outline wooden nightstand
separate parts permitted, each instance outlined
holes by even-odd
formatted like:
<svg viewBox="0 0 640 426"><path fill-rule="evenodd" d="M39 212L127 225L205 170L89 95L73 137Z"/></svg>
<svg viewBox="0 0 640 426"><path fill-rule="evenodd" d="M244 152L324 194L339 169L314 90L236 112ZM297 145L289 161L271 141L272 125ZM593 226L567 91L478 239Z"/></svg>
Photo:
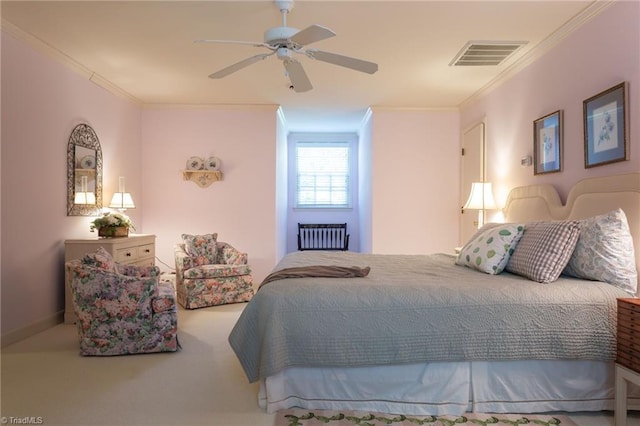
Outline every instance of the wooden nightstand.
<svg viewBox="0 0 640 426"><path fill-rule="evenodd" d="M65 262L75 259L79 259L86 254L94 252L101 246L114 257L115 262L140 266L151 266L155 265L155 235L150 235L136 234L128 237L70 240L65 240ZM65 303L64 324L71 324L75 322L76 318L74 310L70 286L65 267Z"/></svg>
<svg viewBox="0 0 640 426"><path fill-rule="evenodd" d="M617 320L617 353L615 373L615 426L627 426L627 382L631 382L640 386L640 299L632 298L626 298L624 299L618 299Z"/></svg>

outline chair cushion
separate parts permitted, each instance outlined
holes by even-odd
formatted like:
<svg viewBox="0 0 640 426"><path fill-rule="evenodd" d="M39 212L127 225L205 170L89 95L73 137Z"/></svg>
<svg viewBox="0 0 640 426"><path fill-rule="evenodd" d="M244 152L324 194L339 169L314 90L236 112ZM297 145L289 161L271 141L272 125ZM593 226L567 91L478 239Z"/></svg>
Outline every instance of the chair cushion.
<svg viewBox="0 0 640 426"><path fill-rule="evenodd" d="M111 254L102 247L99 247L96 252L87 254L81 258L81 262L85 265L97 267L104 270L112 272L118 272L115 261Z"/></svg>
<svg viewBox="0 0 640 426"><path fill-rule="evenodd" d="M249 265L243 264L236 264L234 265L204 265L195 267L184 271L184 278L191 279L202 279L226 277L244 275L248 275L251 273Z"/></svg>
<svg viewBox="0 0 640 426"><path fill-rule="evenodd" d="M211 233L213 234L196 235L182 234L182 238L185 245L185 250L187 254L195 259L195 264L198 265L212 264L216 262L217 254L217 233Z"/></svg>

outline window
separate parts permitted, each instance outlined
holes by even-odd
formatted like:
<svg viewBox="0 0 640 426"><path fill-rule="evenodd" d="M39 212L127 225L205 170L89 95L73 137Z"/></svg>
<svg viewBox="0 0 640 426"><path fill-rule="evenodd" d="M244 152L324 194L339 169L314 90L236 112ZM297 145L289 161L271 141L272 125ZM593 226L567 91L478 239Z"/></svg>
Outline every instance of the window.
<svg viewBox="0 0 640 426"><path fill-rule="evenodd" d="M296 200L295 204L297 208L351 208L351 145L349 141L314 142L304 141L296 141L295 146L295 194Z"/></svg>

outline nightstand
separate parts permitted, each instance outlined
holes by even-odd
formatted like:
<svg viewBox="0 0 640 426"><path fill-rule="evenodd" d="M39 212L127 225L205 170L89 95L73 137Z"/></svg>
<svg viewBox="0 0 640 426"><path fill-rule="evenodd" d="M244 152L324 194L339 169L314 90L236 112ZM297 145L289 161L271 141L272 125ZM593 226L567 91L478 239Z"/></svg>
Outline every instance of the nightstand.
<svg viewBox="0 0 640 426"><path fill-rule="evenodd" d="M618 299L617 320L617 352L615 372L615 426L627 426L627 393L628 381L640 386L640 299L632 298L626 298L622 299Z"/></svg>
<svg viewBox="0 0 640 426"><path fill-rule="evenodd" d="M65 262L75 259L79 259L86 254L94 252L101 246L114 257L115 262L140 266L151 266L155 265L155 235L132 234L127 237L90 239L65 240ZM65 269L65 303L64 324L71 324L75 322L76 318L74 311L69 279L66 275L66 267Z"/></svg>

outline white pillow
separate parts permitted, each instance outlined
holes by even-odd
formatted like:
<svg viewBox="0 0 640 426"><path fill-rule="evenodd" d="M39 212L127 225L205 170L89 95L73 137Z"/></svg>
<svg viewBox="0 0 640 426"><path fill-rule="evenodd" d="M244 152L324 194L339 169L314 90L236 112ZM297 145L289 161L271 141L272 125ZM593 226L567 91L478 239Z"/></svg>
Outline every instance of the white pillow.
<svg viewBox="0 0 640 426"><path fill-rule="evenodd" d="M605 214L581 220L581 232L575 248L567 266L563 269L563 274L580 278L606 282L623 289L633 295L636 294L638 277L636 267L633 241L625 213L621 208Z"/></svg>
<svg viewBox="0 0 640 426"><path fill-rule="evenodd" d="M507 264L511 255L524 232L524 225L511 223L509 224L495 225L475 234L470 240L462 249L456 260L456 264L469 267L493 275L501 273Z"/></svg>

